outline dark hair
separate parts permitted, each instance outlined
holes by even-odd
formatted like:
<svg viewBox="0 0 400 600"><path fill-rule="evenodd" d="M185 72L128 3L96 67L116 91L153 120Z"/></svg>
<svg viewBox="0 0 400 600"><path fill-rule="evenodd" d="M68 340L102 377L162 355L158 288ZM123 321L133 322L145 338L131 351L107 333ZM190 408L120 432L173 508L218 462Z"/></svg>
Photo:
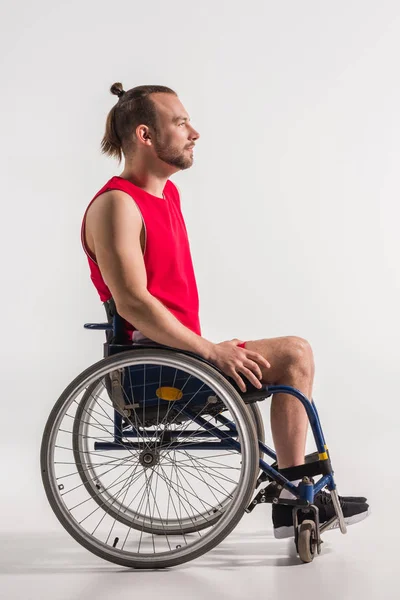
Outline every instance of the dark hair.
<svg viewBox="0 0 400 600"><path fill-rule="evenodd" d="M135 87L127 91L123 90L122 83L116 82L110 88L110 92L119 97L118 101L110 111L107 117L105 131L101 144L102 153L116 158L121 162L122 154L134 149L135 145L134 134L136 127L140 124L144 124L156 131L157 117L155 105L150 95L154 93L167 93L176 94L176 92L169 88L164 86L154 85L144 85Z"/></svg>

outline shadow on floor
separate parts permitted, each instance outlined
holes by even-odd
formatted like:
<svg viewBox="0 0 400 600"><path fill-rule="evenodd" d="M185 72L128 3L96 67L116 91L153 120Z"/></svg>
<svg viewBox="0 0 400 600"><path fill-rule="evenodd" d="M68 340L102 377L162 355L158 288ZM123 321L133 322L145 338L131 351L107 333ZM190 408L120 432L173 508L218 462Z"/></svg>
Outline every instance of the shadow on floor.
<svg viewBox="0 0 400 600"><path fill-rule="evenodd" d="M19 531L14 534L10 532L3 534L0 553L0 574L66 573L70 572L81 573L104 573L104 571L118 573L129 573L132 569L121 566L102 559L93 554L80 545L65 532L25 532ZM233 532L214 549L194 560L168 569L171 570L200 567L212 567L225 570L234 570L245 567L266 566L283 567L303 565L297 555L293 538L285 540L276 540L271 533L257 532ZM330 545L324 538L321 556L331 552ZM142 569L135 569L135 571L165 572L165 569L152 570Z"/></svg>

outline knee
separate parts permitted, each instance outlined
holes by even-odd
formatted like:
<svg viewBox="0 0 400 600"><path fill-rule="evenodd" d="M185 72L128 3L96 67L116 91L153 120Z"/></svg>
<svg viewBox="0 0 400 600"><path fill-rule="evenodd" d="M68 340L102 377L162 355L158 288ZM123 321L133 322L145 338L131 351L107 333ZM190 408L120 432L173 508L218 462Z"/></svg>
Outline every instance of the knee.
<svg viewBox="0 0 400 600"><path fill-rule="evenodd" d="M311 345L306 339L296 336L288 336L288 353L291 366L297 370L301 370L303 374L310 376L314 375L315 368L313 352Z"/></svg>

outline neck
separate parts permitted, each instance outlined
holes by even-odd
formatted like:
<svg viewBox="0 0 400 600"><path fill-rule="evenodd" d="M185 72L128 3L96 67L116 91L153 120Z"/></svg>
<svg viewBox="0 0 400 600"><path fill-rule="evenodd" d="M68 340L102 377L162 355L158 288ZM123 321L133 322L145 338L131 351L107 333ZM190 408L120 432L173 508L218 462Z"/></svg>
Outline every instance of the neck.
<svg viewBox="0 0 400 600"><path fill-rule="evenodd" d="M119 176L130 181L135 185L141 188L152 195L162 198L164 188L171 173L166 173L156 169L154 165L149 169L149 165L144 164L139 161L135 161L135 163L128 164L126 163L123 171Z"/></svg>

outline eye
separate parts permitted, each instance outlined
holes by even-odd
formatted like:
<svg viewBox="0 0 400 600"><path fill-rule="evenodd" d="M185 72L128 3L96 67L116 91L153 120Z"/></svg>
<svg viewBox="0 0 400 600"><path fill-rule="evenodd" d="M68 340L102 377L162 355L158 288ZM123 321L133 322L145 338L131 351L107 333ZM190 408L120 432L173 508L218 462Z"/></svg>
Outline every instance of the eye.
<svg viewBox="0 0 400 600"><path fill-rule="evenodd" d="M179 124L179 126L184 125L185 125L185 122L183 122Z"/></svg>

